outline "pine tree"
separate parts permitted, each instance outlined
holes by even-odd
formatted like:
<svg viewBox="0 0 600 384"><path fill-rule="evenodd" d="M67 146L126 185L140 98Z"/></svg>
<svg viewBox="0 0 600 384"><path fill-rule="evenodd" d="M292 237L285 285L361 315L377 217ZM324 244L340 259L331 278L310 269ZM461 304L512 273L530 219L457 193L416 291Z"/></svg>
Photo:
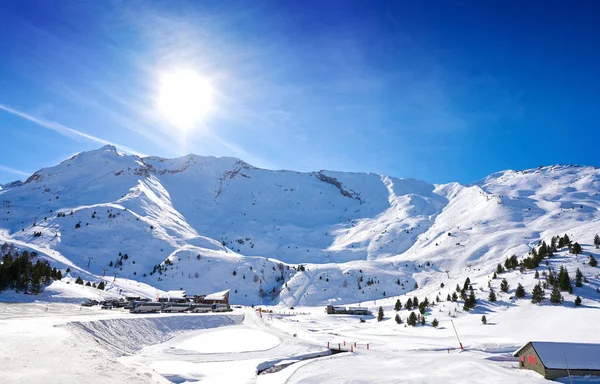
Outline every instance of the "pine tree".
<svg viewBox="0 0 600 384"><path fill-rule="evenodd" d="M481 319L482 322L485 326L487 323L487 319L485 315L483 315Z"/></svg>
<svg viewBox="0 0 600 384"><path fill-rule="evenodd" d="M377 322L378 321L382 321L384 318L384 312L382 307L380 306L378 310Z"/></svg>
<svg viewBox="0 0 600 384"><path fill-rule="evenodd" d="M100 290L104 290L105 286L104 282L102 281L98 284L97 288Z"/></svg>
<svg viewBox="0 0 600 384"><path fill-rule="evenodd" d="M558 286L561 291L572 291L571 280L568 273L566 268L563 266L561 266L558 277Z"/></svg>
<svg viewBox="0 0 600 384"><path fill-rule="evenodd" d="M476 305L476 300L475 296L474 291L470 291L470 295L469 296L465 301L463 308L465 311L469 311L475 307Z"/></svg>
<svg viewBox="0 0 600 384"><path fill-rule="evenodd" d="M571 249L571 253L577 255L582 253L582 248L578 242L576 242L572 245Z"/></svg>
<svg viewBox="0 0 600 384"><path fill-rule="evenodd" d="M458 296L456 292L453 292L451 299L451 301L456 302L458 300Z"/></svg>
<svg viewBox="0 0 600 384"><path fill-rule="evenodd" d="M413 307L412 299L410 298L409 298L406 303L405 306L407 310L411 310Z"/></svg>
<svg viewBox="0 0 600 384"><path fill-rule="evenodd" d="M488 300L491 302L496 302L497 300L495 293L493 289L491 289L489 295Z"/></svg>
<svg viewBox="0 0 600 384"><path fill-rule="evenodd" d="M503 268L501 264L498 264L496 271L497 274L502 274L504 272Z"/></svg>
<svg viewBox="0 0 600 384"><path fill-rule="evenodd" d="M593 242L596 248L596 249L600 248L600 237L597 233L594 237L594 238Z"/></svg>
<svg viewBox="0 0 600 384"><path fill-rule="evenodd" d="M539 279L539 273L536 269L535 273L534 278Z"/></svg>
<svg viewBox="0 0 600 384"><path fill-rule="evenodd" d="M408 325L412 326L416 326L417 324L417 317L415 313L413 312L411 312L408 318L407 323Z"/></svg>
<svg viewBox="0 0 600 384"><path fill-rule="evenodd" d="M84 283L81 277L78 277L76 280L75 284L79 284L83 285Z"/></svg>
<svg viewBox="0 0 600 384"><path fill-rule="evenodd" d="M458 285L457 283L455 291L458 292L462 291L461 290L460 285L459 287L459 283Z"/></svg>
<svg viewBox="0 0 600 384"><path fill-rule="evenodd" d="M447 297L446 301L447 300L448 301L452 301L452 298L450 294L448 294Z"/></svg>
<svg viewBox="0 0 600 384"><path fill-rule="evenodd" d="M435 317L432 322L432 326L435 328L437 328L439 324L438 320Z"/></svg>
<svg viewBox="0 0 600 384"><path fill-rule="evenodd" d="M526 294L523 286L519 283L516 289L515 293L516 297L520 299L525 297L525 293Z"/></svg>
<svg viewBox="0 0 600 384"><path fill-rule="evenodd" d="M396 314L395 316L395 320L397 324L401 324L402 322L401 318L399 314Z"/></svg>
<svg viewBox="0 0 600 384"><path fill-rule="evenodd" d="M561 294L561 291L558 285L554 285L550 296L550 302L554 304L561 303L563 300L563 298Z"/></svg>
<svg viewBox="0 0 600 384"><path fill-rule="evenodd" d="M418 289L418 286L417 282L415 282L414 287L414 289Z"/></svg>
<svg viewBox="0 0 600 384"><path fill-rule="evenodd" d="M597 265L597 261L593 255L590 255L589 260L589 265L592 267L596 267Z"/></svg>
<svg viewBox="0 0 600 384"><path fill-rule="evenodd" d="M506 279L503 279L500 286L501 291L507 293L510 287Z"/></svg>
<svg viewBox="0 0 600 384"><path fill-rule="evenodd" d="M396 311L400 311L402 307L402 305L399 299L398 298L395 304L394 309Z"/></svg>
<svg viewBox="0 0 600 384"><path fill-rule="evenodd" d="M465 281L463 286L463 290L467 290L468 289L471 282L470 281L469 277L467 277Z"/></svg>
<svg viewBox="0 0 600 384"><path fill-rule="evenodd" d="M577 268L576 272L576 276L575 283L576 287L582 287L583 283L582 281L583 275L579 268Z"/></svg>
<svg viewBox="0 0 600 384"><path fill-rule="evenodd" d="M575 300L574 303L576 307L579 306L581 306L582 302L581 297L578 295Z"/></svg>
<svg viewBox="0 0 600 384"><path fill-rule="evenodd" d="M426 319L424 315L421 315L420 321L421 325L425 325L426 321Z"/></svg>
<svg viewBox="0 0 600 384"><path fill-rule="evenodd" d="M539 303L543 302L545 300L545 296L544 291L540 283L539 283L533 288L532 295L532 303L536 304Z"/></svg>

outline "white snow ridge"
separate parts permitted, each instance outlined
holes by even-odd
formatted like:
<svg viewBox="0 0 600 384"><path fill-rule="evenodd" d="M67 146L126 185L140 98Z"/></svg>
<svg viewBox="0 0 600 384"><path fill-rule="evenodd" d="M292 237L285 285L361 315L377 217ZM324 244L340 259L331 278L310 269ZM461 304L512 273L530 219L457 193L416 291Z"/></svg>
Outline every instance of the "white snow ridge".
<svg viewBox="0 0 600 384"><path fill-rule="evenodd" d="M559 166L496 173L471 185L437 184L373 174L324 171L305 173L259 169L237 159L190 155L174 159L123 155L110 145L94 151L83 152L53 167L39 170L26 181L2 185L0 192L0 245L6 243L1 255L30 250L62 272L64 279L51 282L39 296L6 289L0 295L0 383L342 383L538 383L549 382L535 370L522 369L512 353L529 341L564 343L600 343L599 269L591 261L600 257L593 240L600 231L600 170L593 167ZM85 299L101 300L130 296L155 299L171 290L185 290L188 297L230 290L229 303L242 306L226 313L132 314L120 309L106 310L78 305ZM551 255L541 257L537 268L503 265L514 254L519 262L538 253L542 241L550 247L553 237L557 244ZM550 303L553 279L563 266L570 276L570 288L560 290L563 302ZM373 316L326 315L326 305L368 307ZM420 315L418 307L406 309L407 300L416 298L422 306L424 325L408 326L410 312ZM580 369L579 358L566 347L551 354ZM532 289L539 283L546 295L542 303L532 304ZM465 309L462 287L477 298L475 308ZM95 284L105 282L104 290L74 283L77 277ZM600 376L573 377L573 382L599 382ZM568 234L569 244L559 244L555 237ZM522 285L526 296L518 298L517 286ZM596 367L600 356L587 364ZM583 252L574 252L576 242ZM377 320L380 306L384 316Z"/></svg>

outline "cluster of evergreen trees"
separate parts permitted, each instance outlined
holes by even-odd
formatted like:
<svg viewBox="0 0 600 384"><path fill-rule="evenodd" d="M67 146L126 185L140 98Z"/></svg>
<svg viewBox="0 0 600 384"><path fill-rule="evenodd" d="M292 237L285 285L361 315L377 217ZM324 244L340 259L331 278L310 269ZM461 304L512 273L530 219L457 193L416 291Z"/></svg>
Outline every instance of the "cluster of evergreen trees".
<svg viewBox="0 0 600 384"><path fill-rule="evenodd" d="M42 292L43 288L53 280L62 280L62 271L51 268L48 262L44 260L36 259L38 253L34 252L23 251L22 254L9 252L2 257L2 264L0 264L0 291L7 289L14 289L18 292L23 292L33 294L38 294Z"/></svg>
<svg viewBox="0 0 600 384"><path fill-rule="evenodd" d="M411 326L417 326L417 324L425 325L426 321L425 316L419 313L420 314L415 314L415 312L411 312L407 320L407 324Z"/></svg>
<svg viewBox="0 0 600 384"><path fill-rule="evenodd" d="M105 285L104 281L101 281L97 286L94 281L94 283L89 282L89 281L84 284L84 280L80 277L78 277L75 282L75 284L78 284L87 286L103 290L105 289Z"/></svg>

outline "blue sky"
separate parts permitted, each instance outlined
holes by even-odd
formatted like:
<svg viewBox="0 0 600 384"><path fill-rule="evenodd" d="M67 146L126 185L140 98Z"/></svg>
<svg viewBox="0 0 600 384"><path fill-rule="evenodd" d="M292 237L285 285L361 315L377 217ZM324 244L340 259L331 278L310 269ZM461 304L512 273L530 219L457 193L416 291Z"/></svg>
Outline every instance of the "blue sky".
<svg viewBox="0 0 600 384"><path fill-rule="evenodd" d="M501 169L521 169L556 163L600 165L596 150L600 142L600 1L333 1L112 1L4 1L0 2L0 183L22 178L42 167L53 165L75 153L111 143L137 154L171 157L192 154L239 157L256 166L275 169L367 171L440 183L451 181L469 183ZM178 68L191 69L206 78L214 88L213 108L193 129L183 133L155 113L160 72Z"/></svg>

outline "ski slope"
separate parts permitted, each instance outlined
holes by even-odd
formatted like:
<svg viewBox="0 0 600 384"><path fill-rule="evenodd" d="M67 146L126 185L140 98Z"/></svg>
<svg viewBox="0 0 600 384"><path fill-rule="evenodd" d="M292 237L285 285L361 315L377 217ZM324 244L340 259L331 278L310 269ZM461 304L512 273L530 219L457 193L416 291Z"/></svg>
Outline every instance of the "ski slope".
<svg viewBox="0 0 600 384"><path fill-rule="evenodd" d="M108 295L131 294L153 297L168 289L184 289L193 294L231 289L231 302L249 304L318 305L367 301L404 294L444 277L458 276L475 268L483 277L512 253L522 258L538 241L566 233L584 246L584 252L597 253L590 240L600 231L599 199L600 171L592 167L554 166L522 171L503 171L467 186L456 183L437 185L415 180L372 174L325 171L305 173L259 169L237 159L191 155L173 159L124 155L109 145L93 151L82 152L56 166L40 170L23 183L6 184L0 192L0 243L8 242L18 249L33 249L59 269L71 271L67 283L80 276L87 281L106 281ZM104 294L87 289L80 297Z"/></svg>

